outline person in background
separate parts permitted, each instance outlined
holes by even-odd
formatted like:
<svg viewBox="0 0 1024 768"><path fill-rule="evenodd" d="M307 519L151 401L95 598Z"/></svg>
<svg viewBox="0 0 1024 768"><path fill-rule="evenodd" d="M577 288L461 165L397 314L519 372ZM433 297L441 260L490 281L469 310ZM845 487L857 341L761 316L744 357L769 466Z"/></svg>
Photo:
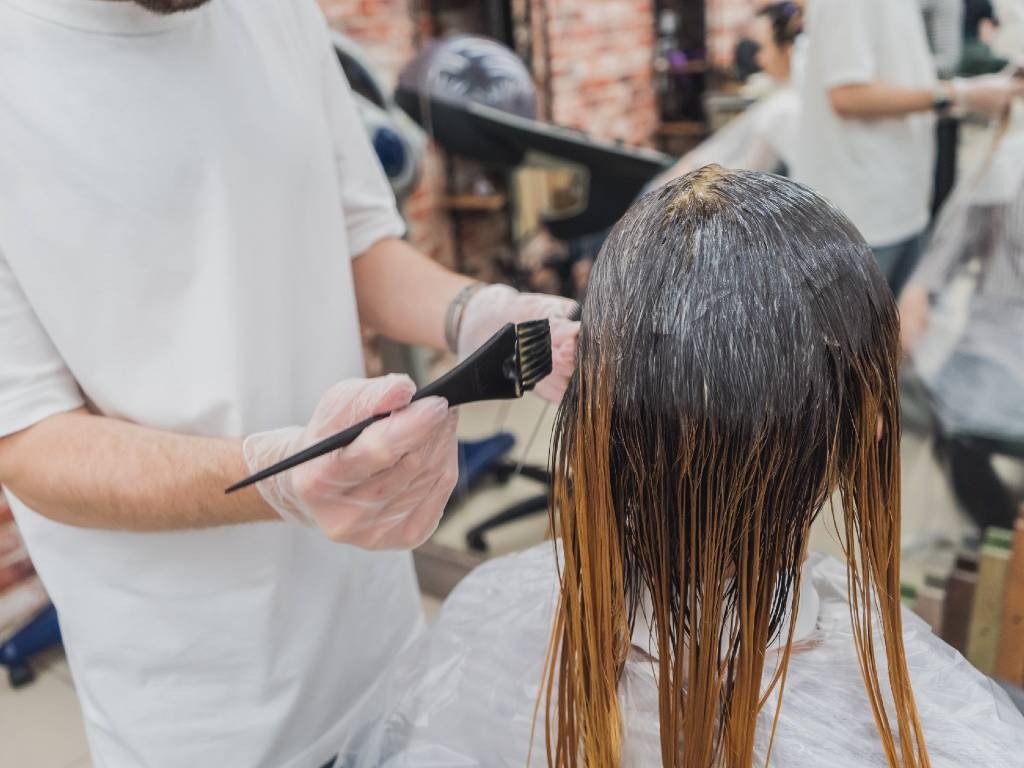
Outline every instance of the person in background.
<svg viewBox="0 0 1024 768"><path fill-rule="evenodd" d="M56 606L95 766L244 766L248 768L316 768L332 760L347 717L376 677L423 628L421 601L410 552L434 531L457 479L456 414L441 397L410 402L416 386L406 375L365 379L360 325L402 342L444 348L466 357L505 323L552 317L553 346L568 343L568 362L535 390L557 400L572 368L573 302L474 282L448 271L403 241L404 226L314 0L0 0L0 478L36 568ZM228 496L224 487L370 415L385 415L345 448Z"/></svg>
<svg viewBox="0 0 1024 768"><path fill-rule="evenodd" d="M649 183L648 188L659 186L706 165L717 164L727 168L791 173L795 161L800 107L796 81L796 44L802 32L803 11L801 3L788 1L766 4L756 12L747 37L736 46L737 72L760 75L771 84L769 92L692 150ZM591 269L608 233L603 231L566 243L557 241L542 227L531 237L521 251L521 258L531 267L530 286L535 289L561 288L580 298L584 296Z"/></svg>
<svg viewBox="0 0 1024 768"><path fill-rule="evenodd" d="M1024 357L1020 334L1024 326L1024 116L1018 108L979 169L965 173L937 219L926 251L899 298L902 345L926 389L939 453L947 459L951 484L958 501L982 530L991 526L1012 528L1024 495L997 473L993 457L1002 455L1024 460Z"/></svg>
<svg viewBox="0 0 1024 768"><path fill-rule="evenodd" d="M894 293L898 294L919 258L929 220L935 158L935 116L954 110L994 117L1004 113L1013 98L1022 92L1022 85L1007 73L963 80L939 81L929 47L918 0L813 0L808 5L806 24L808 39L804 79L801 91L801 124L796 178L821 192L851 217L872 247Z"/></svg>
<svg viewBox="0 0 1024 768"><path fill-rule="evenodd" d="M999 23L991 0L965 0L964 4L965 8L964 14L963 35L964 40L980 40L986 43L991 43L995 36Z"/></svg>
<svg viewBox="0 0 1024 768"><path fill-rule="evenodd" d="M796 158L799 127L800 99L793 79L795 42L802 32L803 12L796 2L777 2L764 6L757 12L750 29L751 40L756 44L756 62L759 68L775 85L774 90L684 156L667 171L656 178L652 185L660 185L706 165L715 163L728 168L767 171L791 171Z"/></svg>
<svg viewBox="0 0 1024 768"><path fill-rule="evenodd" d="M995 53L991 47L999 27L999 22L992 4L989 0L966 0L962 33L963 39L963 51L959 67L959 74L968 76L998 72L1010 64L1008 59Z"/></svg>
<svg viewBox="0 0 1024 768"><path fill-rule="evenodd" d="M796 43L802 33L803 6L796 2L776 2L760 7L752 21L749 38L737 45L737 59L750 57L756 71L772 84L770 92L681 158L672 166L649 183L648 188L657 187L706 165L717 164L727 168L790 173L795 162L799 123L799 96L795 85ZM603 231L566 243L556 242L544 228L532 235L520 256L533 267L529 284L536 289L560 286L580 299L584 296L591 268L609 232ZM740 72L746 67L746 62L738 61Z"/></svg>
<svg viewBox="0 0 1024 768"><path fill-rule="evenodd" d="M938 74L942 77L951 77L956 74L961 57L961 31L964 14L964 0L919 0L923 14L929 47L932 52Z"/></svg>

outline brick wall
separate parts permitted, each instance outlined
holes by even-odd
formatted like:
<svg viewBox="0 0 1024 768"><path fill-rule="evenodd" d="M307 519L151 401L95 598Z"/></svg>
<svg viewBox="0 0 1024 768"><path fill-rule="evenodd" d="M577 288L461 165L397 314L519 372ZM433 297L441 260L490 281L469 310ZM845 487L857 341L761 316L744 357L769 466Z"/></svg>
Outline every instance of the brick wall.
<svg viewBox="0 0 1024 768"><path fill-rule="evenodd" d="M517 48L530 62L542 99L542 114L556 123L583 130L598 138L642 145L649 144L657 126L658 114L653 84L654 4L649 0L534 0L517 0L512 7L518 23L528 18L529 30L517 29Z"/></svg>
<svg viewBox="0 0 1024 768"><path fill-rule="evenodd" d="M717 68L729 68L733 62L733 54L736 43L745 33L758 8L766 4L769 0L706 0L706 15L708 54L711 63Z"/></svg>
<svg viewBox="0 0 1024 768"><path fill-rule="evenodd" d="M404 203L403 212L407 222L409 241L420 250L445 266L453 267L454 261L453 225L447 210L440 203L446 192L445 160L443 154L431 144L426 153L419 185Z"/></svg>
<svg viewBox="0 0 1024 768"><path fill-rule="evenodd" d="M390 81L391 86L401 68L414 52L414 28L409 0L318 0L331 26L345 33L364 46L374 63Z"/></svg>

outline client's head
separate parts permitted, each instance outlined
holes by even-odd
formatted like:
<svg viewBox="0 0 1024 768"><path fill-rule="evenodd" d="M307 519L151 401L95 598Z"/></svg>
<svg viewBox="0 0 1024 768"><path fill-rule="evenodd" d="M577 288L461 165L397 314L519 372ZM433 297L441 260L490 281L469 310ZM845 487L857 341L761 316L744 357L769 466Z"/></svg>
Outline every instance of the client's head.
<svg viewBox="0 0 1024 768"><path fill-rule="evenodd" d="M924 749L902 653L898 600L898 494L897 315L893 299L865 241L846 217L813 191L780 177L709 166L646 194L626 214L609 237L594 267L582 320L577 369L560 409L553 452L555 526L563 541L562 593L549 666L549 756L557 765L614 765L619 759L622 737L616 691L639 610L647 594L658 675L663 760L667 766L751 766L757 716L766 698L762 684L766 648L775 636L790 637L787 603L798 593L810 522L837 490L841 497L850 568L851 609L865 680L890 762L917 766ZM871 615L881 617L898 738L886 718L873 650ZM790 647L786 643L778 667L783 677Z"/></svg>

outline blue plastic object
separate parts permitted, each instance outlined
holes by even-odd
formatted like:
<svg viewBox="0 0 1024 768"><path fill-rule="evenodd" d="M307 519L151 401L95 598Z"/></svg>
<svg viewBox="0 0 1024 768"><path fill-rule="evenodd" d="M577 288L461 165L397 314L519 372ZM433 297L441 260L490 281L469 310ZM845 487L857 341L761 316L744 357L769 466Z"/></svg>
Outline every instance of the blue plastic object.
<svg viewBox="0 0 1024 768"><path fill-rule="evenodd" d="M407 154L406 147L401 138L395 130L387 126L377 127L372 136L372 143L381 165L390 180L401 176L409 161Z"/></svg>
<svg viewBox="0 0 1024 768"><path fill-rule="evenodd" d="M34 618L29 623L0 645L0 664L7 668L12 687L19 687L30 682L35 677L28 660L31 656L61 642L61 635L55 607L51 604Z"/></svg>
<svg viewBox="0 0 1024 768"><path fill-rule="evenodd" d="M515 437L509 432L499 432L493 436L475 441L460 441L458 445L459 479L453 497L457 498L462 496L478 483L483 476L496 467L515 444Z"/></svg>

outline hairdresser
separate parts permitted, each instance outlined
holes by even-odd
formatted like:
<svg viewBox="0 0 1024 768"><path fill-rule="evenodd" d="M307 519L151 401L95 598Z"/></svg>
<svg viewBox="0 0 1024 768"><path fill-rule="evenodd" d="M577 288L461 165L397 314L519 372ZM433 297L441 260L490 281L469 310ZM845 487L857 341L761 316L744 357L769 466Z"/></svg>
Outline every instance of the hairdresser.
<svg viewBox="0 0 1024 768"><path fill-rule="evenodd" d="M913 0L809 0L805 28L809 39L802 93L801 136L795 177L820 191L850 216L872 247L894 293L898 293L919 258L928 221L935 160L935 116L948 113L999 117L1023 87L1007 73L948 81L937 79L935 62L929 50L920 2Z"/></svg>
<svg viewBox="0 0 1024 768"><path fill-rule="evenodd" d="M57 608L96 766L319 766L331 759L347 714L381 670L419 631L423 619L409 552L434 530L456 478L456 415L437 397L409 405L414 386L406 376L364 380L360 323L405 342L467 353L507 321L568 315L569 302L473 283L438 266L402 241L403 225L329 44L325 23L314 1L194 0L0 0L0 476L36 566ZM344 450L227 497L222 489L263 465L372 414L393 412ZM556 370L538 389L557 400L570 374L575 324L553 322Z"/></svg>

